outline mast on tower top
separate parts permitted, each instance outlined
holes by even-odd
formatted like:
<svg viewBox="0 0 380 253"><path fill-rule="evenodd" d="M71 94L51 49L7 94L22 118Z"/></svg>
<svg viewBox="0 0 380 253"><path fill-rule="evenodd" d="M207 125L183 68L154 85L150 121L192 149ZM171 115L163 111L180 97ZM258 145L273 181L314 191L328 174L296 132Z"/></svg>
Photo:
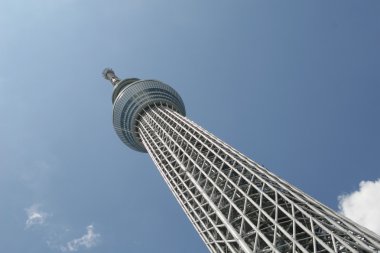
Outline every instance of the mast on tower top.
<svg viewBox="0 0 380 253"><path fill-rule="evenodd" d="M115 86L120 82L120 80L116 75L114 71L110 68L105 68L103 72L103 75L105 79L110 81L114 87Z"/></svg>

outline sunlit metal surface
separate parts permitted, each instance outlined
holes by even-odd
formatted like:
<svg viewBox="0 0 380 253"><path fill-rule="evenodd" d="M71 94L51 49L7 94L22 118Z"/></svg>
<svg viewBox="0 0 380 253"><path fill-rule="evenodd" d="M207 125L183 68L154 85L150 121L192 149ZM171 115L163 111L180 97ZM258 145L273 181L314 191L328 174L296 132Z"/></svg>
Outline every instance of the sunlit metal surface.
<svg viewBox="0 0 380 253"><path fill-rule="evenodd" d="M114 104L114 126L121 140L135 150L147 151L179 203L211 252L294 252L379 252L380 242L378 235L341 216L293 186L281 179L185 117L185 109L181 98L173 89L157 81L140 81L133 83L134 87L127 90L121 90ZM149 88L153 93L145 93Z"/></svg>

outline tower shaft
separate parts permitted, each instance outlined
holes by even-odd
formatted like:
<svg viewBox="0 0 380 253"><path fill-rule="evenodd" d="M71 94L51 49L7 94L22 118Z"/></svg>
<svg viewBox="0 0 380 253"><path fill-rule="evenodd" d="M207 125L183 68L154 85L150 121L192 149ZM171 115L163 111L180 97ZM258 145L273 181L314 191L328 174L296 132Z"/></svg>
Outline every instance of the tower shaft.
<svg viewBox="0 0 380 253"><path fill-rule="evenodd" d="M146 149L179 203L204 241L211 252L356 252L379 252L380 241L377 235L338 214L301 191L273 174L263 167L251 160L174 110L166 106L156 104L147 107L138 114L137 131L142 143Z"/></svg>
<svg viewBox="0 0 380 253"><path fill-rule="evenodd" d="M374 233L335 212L275 175L222 141L185 117L186 111L181 97L173 88L159 81L153 80L141 80L134 78L120 80L111 69L107 69L102 73L113 85L114 89L112 97L113 105L113 124L119 138L132 149L141 152L148 152L168 186L211 252L218 253L251 253L262 252L291 253L319 253L380 252L380 237Z"/></svg>

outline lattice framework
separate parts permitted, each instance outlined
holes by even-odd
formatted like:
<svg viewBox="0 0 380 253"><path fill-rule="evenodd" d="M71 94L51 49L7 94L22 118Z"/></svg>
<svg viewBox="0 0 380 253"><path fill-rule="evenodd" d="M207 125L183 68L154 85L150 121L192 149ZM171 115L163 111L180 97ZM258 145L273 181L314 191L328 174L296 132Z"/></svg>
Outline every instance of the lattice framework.
<svg viewBox="0 0 380 253"><path fill-rule="evenodd" d="M293 186L276 176L260 165L251 160L174 110L160 103L146 108L139 114L136 130L142 142L179 203L199 233L211 252L350 252L380 252L380 238L370 231L341 216Z"/></svg>

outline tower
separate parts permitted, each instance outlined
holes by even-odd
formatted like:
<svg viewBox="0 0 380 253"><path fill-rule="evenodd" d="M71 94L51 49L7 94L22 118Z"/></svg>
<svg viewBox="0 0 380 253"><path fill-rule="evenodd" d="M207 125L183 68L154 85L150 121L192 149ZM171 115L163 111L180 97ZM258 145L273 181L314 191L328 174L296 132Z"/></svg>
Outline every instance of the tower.
<svg viewBox="0 0 380 253"><path fill-rule="evenodd" d="M113 124L119 138L128 146L137 151L148 153L177 200L211 252L231 252L236 253L265 252L380 252L380 237L374 233L335 212L272 173L185 117L186 113L184 104L178 93L171 87L159 81L151 80L141 80L134 78L120 80L111 69L104 69L103 76L111 82L114 88L112 97L113 105Z"/></svg>

